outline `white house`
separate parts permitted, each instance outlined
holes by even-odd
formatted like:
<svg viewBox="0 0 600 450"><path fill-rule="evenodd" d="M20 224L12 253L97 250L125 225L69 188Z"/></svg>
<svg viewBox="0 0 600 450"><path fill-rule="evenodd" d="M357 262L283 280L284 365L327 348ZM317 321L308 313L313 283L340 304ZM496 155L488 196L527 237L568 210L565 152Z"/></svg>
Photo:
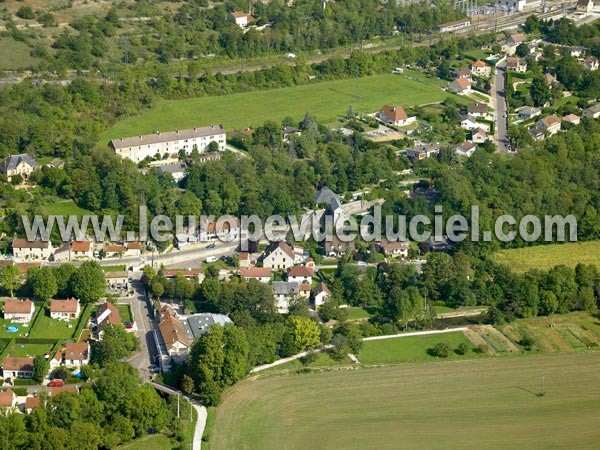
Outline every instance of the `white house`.
<svg viewBox="0 0 600 450"><path fill-rule="evenodd" d="M26 154L21 154L17 155L12 155L4 159L3 163L0 167L0 173L6 175L9 182L11 181L13 176L20 175L25 180L29 179L32 172L39 168L39 165L35 159Z"/></svg>
<svg viewBox="0 0 600 450"><path fill-rule="evenodd" d="M542 109L533 107L527 106L523 106L517 110L520 117L525 118L523 119L528 119L541 115L541 110Z"/></svg>
<svg viewBox="0 0 600 450"><path fill-rule="evenodd" d="M526 42L526 35L521 33L517 33L519 34L514 34L509 37L506 42L501 48L502 52L506 53L510 56L514 54L519 44ZM514 0L508 0L509 4Z"/></svg>
<svg viewBox="0 0 600 450"><path fill-rule="evenodd" d="M404 151L407 157L412 160L422 160L434 156L438 155L442 146L440 143L422 143L409 148Z"/></svg>
<svg viewBox="0 0 600 450"><path fill-rule="evenodd" d="M331 298L331 292L327 286L323 283L320 283L313 289L312 294L312 302L315 308L317 308L322 305L326 302L328 298Z"/></svg>
<svg viewBox="0 0 600 450"><path fill-rule="evenodd" d="M240 223L238 219L234 217L231 217L227 220L212 222L201 221L200 226L199 241L205 242L217 239L225 241L230 240L232 241L238 238L240 234Z"/></svg>
<svg viewBox="0 0 600 450"><path fill-rule="evenodd" d="M277 241L279 242L272 243L266 251L263 257L263 267L276 270L281 269L286 270L294 265L295 261L295 255L293 250L285 241Z"/></svg>
<svg viewBox="0 0 600 450"><path fill-rule="evenodd" d="M2 376L5 380L9 377L12 381L16 378L32 378L33 374L34 362L34 357L13 357L7 356L4 360L2 367Z"/></svg>
<svg viewBox="0 0 600 450"><path fill-rule="evenodd" d="M175 315L171 308L165 305L161 309L159 330L167 352L169 356L174 357L185 355L187 354L191 345L191 339L186 330L183 324Z"/></svg>
<svg viewBox="0 0 600 450"><path fill-rule="evenodd" d="M574 57L578 58L582 57L585 53L585 47L581 46L572 46L570 49L570 55Z"/></svg>
<svg viewBox="0 0 600 450"><path fill-rule="evenodd" d="M477 60L470 64L469 68L473 74L474 74L481 77L489 77L491 72L491 68L481 60Z"/></svg>
<svg viewBox="0 0 600 450"><path fill-rule="evenodd" d="M67 242L54 252L53 259L55 261L86 260L93 258L93 251L92 242L85 240L81 241L77 241Z"/></svg>
<svg viewBox="0 0 600 450"><path fill-rule="evenodd" d="M11 299L7 299L4 303L4 319L12 322L21 323L28 323L33 320L35 309L34 303L28 299L23 300Z"/></svg>
<svg viewBox="0 0 600 450"><path fill-rule="evenodd" d="M486 131L481 128L477 128L472 130L471 135L471 140L476 143L482 143L486 142L489 138Z"/></svg>
<svg viewBox="0 0 600 450"><path fill-rule="evenodd" d="M87 342L69 343L71 342L65 344L65 347L63 355L64 359L64 365L68 368L80 368L81 366L89 364L91 352L90 351L90 346Z"/></svg>
<svg viewBox="0 0 600 450"><path fill-rule="evenodd" d="M377 246L382 253L386 256L391 257L397 257L408 258L408 251L410 246L408 241L390 241L387 239L382 239L381 241L377 242Z"/></svg>
<svg viewBox="0 0 600 450"><path fill-rule="evenodd" d="M170 174L174 181L177 182L181 181L186 176L187 164L183 162L178 163L159 166L157 170L159 175Z"/></svg>
<svg viewBox="0 0 600 450"><path fill-rule="evenodd" d="M250 14L245 13L241 12L231 12L227 14L229 19L234 21L236 25L240 27L240 28L244 28L248 26L250 22L253 22L257 20Z"/></svg>
<svg viewBox="0 0 600 450"><path fill-rule="evenodd" d="M568 123L573 125L577 125L580 123L581 119L580 117L575 114L568 114L561 118L562 122Z"/></svg>
<svg viewBox="0 0 600 450"><path fill-rule="evenodd" d="M409 117L402 106L394 106L384 105L381 109L377 114L377 116L383 123L398 126L403 126L407 125L416 121L416 116Z"/></svg>
<svg viewBox="0 0 600 450"><path fill-rule="evenodd" d="M69 320L78 319L80 312L80 304L78 299L73 298L66 300L57 300L53 299L50 303L50 315L52 319L65 320Z"/></svg>
<svg viewBox="0 0 600 450"><path fill-rule="evenodd" d="M124 245L116 244L110 244L104 246L104 253L106 258L109 258L122 257L125 253L127 249Z"/></svg>
<svg viewBox="0 0 600 450"><path fill-rule="evenodd" d="M467 95L471 93L471 83L468 79L464 78L458 78L449 83L448 90L459 95Z"/></svg>
<svg viewBox="0 0 600 450"><path fill-rule="evenodd" d="M453 154L457 157L461 158L465 158L471 157L475 150L476 150L477 146L474 142L466 141L459 144L455 145L452 149Z"/></svg>
<svg viewBox="0 0 600 450"><path fill-rule="evenodd" d="M111 271L104 274L107 285L107 290L109 291L128 290L129 286L129 275L128 271Z"/></svg>
<svg viewBox="0 0 600 450"><path fill-rule="evenodd" d="M270 283L271 275L271 269L266 267L259 268L257 267L253 267L249 268L240 268L240 277L245 280L249 281L253 279L266 284Z"/></svg>
<svg viewBox="0 0 600 450"><path fill-rule="evenodd" d="M461 121L461 126L462 128L470 131L474 129L479 128L485 130L486 132L489 131L490 127L488 124L480 122L477 121L477 118L471 115L467 114Z"/></svg>
<svg viewBox="0 0 600 450"><path fill-rule="evenodd" d="M300 266L295 266L288 270L287 275L287 281L292 282L305 283L312 284L313 270L306 267Z"/></svg>
<svg viewBox="0 0 600 450"><path fill-rule="evenodd" d="M593 71L598 70L599 66L599 63L597 58L593 57L589 56L591 57L586 58L583 63L585 69L588 70Z"/></svg>
<svg viewBox="0 0 600 450"><path fill-rule="evenodd" d="M497 5L495 6L506 11L515 12L522 12L525 8L527 1L525 0L496 0L495 4Z"/></svg>
<svg viewBox="0 0 600 450"><path fill-rule="evenodd" d="M103 333L103 329L106 325L110 325L121 324L122 322L118 308L109 302L107 300L105 303L101 304L98 308L96 312L96 317L95 322L96 326L96 330L98 338L101 338Z"/></svg>
<svg viewBox="0 0 600 450"><path fill-rule="evenodd" d="M143 248L143 244L140 242L126 242L125 245L125 252L123 256L128 257L140 257L142 253Z"/></svg>
<svg viewBox="0 0 600 450"><path fill-rule="evenodd" d="M536 127L542 131L552 135L560 131L561 124L561 120L555 113L553 115L540 119L536 123Z"/></svg>
<svg viewBox="0 0 600 450"><path fill-rule="evenodd" d="M472 116L476 118L484 118L488 117L488 108L486 104L484 103L471 103L467 105L467 114Z"/></svg>
<svg viewBox="0 0 600 450"><path fill-rule="evenodd" d="M243 268L248 268L255 267L256 264L259 256L259 254L255 253L244 252L240 252L239 255L239 265L240 269Z"/></svg>
<svg viewBox="0 0 600 450"><path fill-rule="evenodd" d="M46 260L52 255L53 249L50 241L45 242L41 240L28 241L27 239L14 238L12 242L13 255L16 260L29 260L33 259Z"/></svg>
<svg viewBox="0 0 600 450"><path fill-rule="evenodd" d="M127 158L135 162L139 162L148 157L151 158L158 157L161 159L167 155L174 158L178 156L180 150L184 150L187 155L190 155L195 148L200 153L207 152L210 142L216 142L220 151L225 150L226 140L226 133L224 129L221 125L212 125L207 127L187 129L188 130L177 130L170 132L157 132L153 134L131 137L110 140L110 147L115 151L116 155L123 158Z"/></svg>

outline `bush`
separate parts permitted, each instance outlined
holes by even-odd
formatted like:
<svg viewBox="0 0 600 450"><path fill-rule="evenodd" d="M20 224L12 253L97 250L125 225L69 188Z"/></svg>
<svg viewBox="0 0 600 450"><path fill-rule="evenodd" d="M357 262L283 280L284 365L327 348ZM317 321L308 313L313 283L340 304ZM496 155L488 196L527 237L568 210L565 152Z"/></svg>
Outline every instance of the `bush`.
<svg viewBox="0 0 600 450"><path fill-rule="evenodd" d="M460 355L464 355L468 352L469 348L467 344L465 343L460 343L455 351L455 352Z"/></svg>
<svg viewBox="0 0 600 450"><path fill-rule="evenodd" d="M300 362L304 365L309 365L315 362L317 358L317 353L313 351L309 351L304 357L300 358Z"/></svg>
<svg viewBox="0 0 600 450"><path fill-rule="evenodd" d="M22 6L16 13L17 16L23 19L34 19L35 16L33 10L30 6Z"/></svg>
<svg viewBox="0 0 600 450"><path fill-rule="evenodd" d="M451 352L450 346L446 343L445 342L441 342L437 344L431 349L431 354L436 357L441 358L446 358L450 356Z"/></svg>
<svg viewBox="0 0 600 450"><path fill-rule="evenodd" d="M485 354L488 352L489 348L490 347L486 344L479 344L476 349L476 352L480 354Z"/></svg>
<svg viewBox="0 0 600 450"><path fill-rule="evenodd" d="M524 347L527 351L530 351L536 343L536 340L534 336L529 333L525 333L519 342L520 345Z"/></svg>
<svg viewBox="0 0 600 450"><path fill-rule="evenodd" d="M14 387L10 389L18 396L27 396L27 388L25 387Z"/></svg>

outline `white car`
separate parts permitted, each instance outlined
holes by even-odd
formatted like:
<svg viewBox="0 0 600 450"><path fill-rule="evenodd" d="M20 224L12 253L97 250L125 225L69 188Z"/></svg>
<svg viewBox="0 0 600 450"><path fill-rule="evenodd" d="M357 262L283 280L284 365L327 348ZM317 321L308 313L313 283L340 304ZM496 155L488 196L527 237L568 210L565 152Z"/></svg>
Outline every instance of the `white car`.
<svg viewBox="0 0 600 450"><path fill-rule="evenodd" d="M205 259L206 263L212 263L218 261L218 258L215 256L211 256Z"/></svg>

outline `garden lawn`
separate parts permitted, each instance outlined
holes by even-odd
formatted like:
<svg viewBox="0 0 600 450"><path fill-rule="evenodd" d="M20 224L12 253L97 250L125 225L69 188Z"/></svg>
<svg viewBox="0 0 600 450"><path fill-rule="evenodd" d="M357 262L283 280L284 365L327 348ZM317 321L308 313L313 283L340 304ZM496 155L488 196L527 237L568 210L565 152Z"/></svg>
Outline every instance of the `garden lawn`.
<svg viewBox="0 0 600 450"><path fill-rule="evenodd" d="M78 320L64 321L51 319L47 310L41 312L39 317L30 331L30 338L43 338L61 340L68 340L72 339L75 332ZM67 325L72 325L71 329Z"/></svg>
<svg viewBox="0 0 600 450"><path fill-rule="evenodd" d="M441 101L452 95L459 103L463 100L444 91L439 87L441 80L426 77L418 71L418 80L410 79L403 75L388 74L362 78L323 82L293 87L181 100L161 101L151 110L138 116L130 118L118 123L101 135L101 143L106 144L110 139L152 133L158 130L163 131L215 124L222 124L228 130L261 125L268 120L280 121L289 116L300 121L308 111L322 123L335 122L339 116L345 115L351 104L355 112L366 113L375 112L385 104L409 106ZM354 97L358 92L358 100Z"/></svg>
<svg viewBox="0 0 600 450"><path fill-rule="evenodd" d="M121 319L123 323L130 322L128 323L133 323L133 320L131 312L129 305L117 305L117 307L119 311Z"/></svg>
<svg viewBox="0 0 600 450"><path fill-rule="evenodd" d="M12 357L33 357L44 354L51 351L53 347L53 344L18 344L13 341L6 349L4 352L4 355L9 355Z"/></svg>
<svg viewBox="0 0 600 450"><path fill-rule="evenodd" d="M594 264L600 268L600 241L589 241L587 242L580 242L557 244L552 244L522 248L518 249L502 250L495 253L494 258L496 262L511 267L511 270L522 273L532 269L544 270L548 270L558 265L565 265L569 267L575 267L578 263L587 264Z"/></svg>
<svg viewBox="0 0 600 450"><path fill-rule="evenodd" d="M275 450L316 449L375 450L398 449L498 449L597 448L600 432L598 425L600 352L509 358L491 358L418 364L404 364L398 366L266 377L242 382L227 392L217 410L216 421L210 436L211 450L248 449ZM545 377L545 396L540 396L542 373Z"/></svg>
<svg viewBox="0 0 600 450"><path fill-rule="evenodd" d="M455 332L443 334L415 336L385 339L381 340L363 342L363 346L360 354L356 356L362 364L386 364L413 361L440 360L429 354L429 350L434 347L437 343L444 342L448 344L453 352L448 359L461 358L468 356L477 356L471 349L465 356L458 355L453 351L462 343L467 344L469 348L473 349L473 344L466 338L462 332Z"/></svg>

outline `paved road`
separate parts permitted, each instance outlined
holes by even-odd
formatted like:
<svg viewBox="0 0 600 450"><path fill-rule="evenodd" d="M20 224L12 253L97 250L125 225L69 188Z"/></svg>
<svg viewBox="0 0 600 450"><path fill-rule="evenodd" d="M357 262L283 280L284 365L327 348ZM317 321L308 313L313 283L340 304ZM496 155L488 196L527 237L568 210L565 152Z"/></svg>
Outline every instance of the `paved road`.
<svg viewBox="0 0 600 450"><path fill-rule="evenodd" d="M500 153L509 153L508 124L507 115L508 111L505 93L505 81L506 61L501 61L496 67L496 72L494 80L494 91L496 111L496 127L495 136L497 147L497 151Z"/></svg>
<svg viewBox="0 0 600 450"><path fill-rule="evenodd" d="M142 285L139 280L135 280L131 283L135 293L133 297L129 298L119 299L119 303L130 304L135 323L138 328L138 336L140 339L140 351L127 361L138 370L143 380L146 381L150 379L150 374L149 367L154 356L158 354L153 336L153 323L152 319L153 313L153 309L150 301L146 296Z"/></svg>

